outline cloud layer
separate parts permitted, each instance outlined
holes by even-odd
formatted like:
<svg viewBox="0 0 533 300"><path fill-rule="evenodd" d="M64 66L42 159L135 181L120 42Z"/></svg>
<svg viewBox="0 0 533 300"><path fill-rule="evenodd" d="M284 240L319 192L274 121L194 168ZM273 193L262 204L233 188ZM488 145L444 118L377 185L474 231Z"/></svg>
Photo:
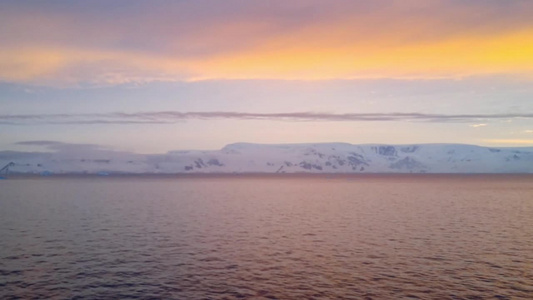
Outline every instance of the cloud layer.
<svg viewBox="0 0 533 300"><path fill-rule="evenodd" d="M454 0L381 0L369 1L339 0L332 3L317 0L273 1L246 0L148 1L43 1L37 2L3 1L0 13L0 80L5 81L56 85L63 84L143 82L162 80L241 79L291 79L418 78L453 77L499 73L529 76L533 73L533 3L529 0L486 1Z"/></svg>
<svg viewBox="0 0 533 300"><path fill-rule="evenodd" d="M494 120L527 119L533 119L533 113L485 114L459 114L451 115L416 113L347 113L341 114L313 112L269 113L223 112L193 112L161 111L159 112L148 112L126 113L119 112L96 114L58 114L34 115L30 114L24 115L0 115L0 123L10 125L68 124L88 125L93 124L169 124L191 120L213 120L217 119L236 120L260 120L293 122L304 121L335 122L389 121L410 122L474 122ZM472 125L476 127L480 125Z"/></svg>

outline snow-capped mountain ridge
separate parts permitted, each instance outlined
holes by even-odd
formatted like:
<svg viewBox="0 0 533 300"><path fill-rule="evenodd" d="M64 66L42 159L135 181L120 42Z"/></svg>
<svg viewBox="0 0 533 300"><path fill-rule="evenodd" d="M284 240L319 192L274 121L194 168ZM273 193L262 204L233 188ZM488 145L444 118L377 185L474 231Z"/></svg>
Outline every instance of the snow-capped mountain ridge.
<svg viewBox="0 0 533 300"><path fill-rule="evenodd" d="M117 173L153 173L170 174L193 173L379 173L533 173L533 148L500 148L458 144L412 144L402 145L370 144L354 145L346 143L274 144L233 143L214 151L182 150L156 155L144 155L131 153L95 150L78 153L59 151L54 153L36 152L31 153L7 151L0 152L0 164L15 163L11 170L18 173L76 173L80 174Z"/></svg>

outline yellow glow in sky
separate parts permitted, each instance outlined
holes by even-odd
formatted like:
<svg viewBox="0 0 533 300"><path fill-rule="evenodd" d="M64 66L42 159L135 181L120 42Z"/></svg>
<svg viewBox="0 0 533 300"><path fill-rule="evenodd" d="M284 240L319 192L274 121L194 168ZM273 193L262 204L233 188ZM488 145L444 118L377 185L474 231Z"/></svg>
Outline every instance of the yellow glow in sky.
<svg viewBox="0 0 533 300"><path fill-rule="evenodd" d="M82 13L82 8L60 11L47 9L45 4L39 11L31 6L11 7L12 11L0 12L0 39L0 81L46 83L100 82L113 84L131 81L186 81L212 79L260 79L305 80L374 78L426 79L437 78L458 78L475 75L509 74L533 78L533 22L528 21L533 5L526 1L510 1L502 11L503 4L479 1L416 0L405 1L376 0L369 3L365 1L340 1L330 5L319 2L295 1L290 4L278 1L268 4L251 1L224 11L222 2L214 2L209 5L193 2L175 3L176 8L170 11L153 8L131 7L132 11L121 11L123 15L111 18L97 9L90 14ZM222 6L218 13L212 6ZM188 17L195 12L195 18Z"/></svg>
<svg viewBox="0 0 533 300"><path fill-rule="evenodd" d="M429 43L419 43L385 46L354 42L334 45L324 43L320 46L310 47L300 46L274 49L268 48L259 48L211 58L204 61L199 61L192 65L199 79L229 78L234 79L338 79L365 78L420 78L453 77L505 73L512 73L525 75L533 73L533 30L499 36L475 37L463 37Z"/></svg>

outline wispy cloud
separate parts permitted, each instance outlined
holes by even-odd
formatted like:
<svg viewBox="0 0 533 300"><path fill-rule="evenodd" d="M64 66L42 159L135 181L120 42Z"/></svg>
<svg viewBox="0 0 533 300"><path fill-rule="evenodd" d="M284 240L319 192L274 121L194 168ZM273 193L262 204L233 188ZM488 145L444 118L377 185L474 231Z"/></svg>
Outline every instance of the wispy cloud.
<svg viewBox="0 0 533 300"><path fill-rule="evenodd" d="M56 141L38 140L34 140L32 141L24 141L15 143L16 145L35 146L53 147L56 146L63 145L64 143Z"/></svg>
<svg viewBox="0 0 533 300"><path fill-rule="evenodd" d="M333 122L362 122L366 121L383 122L389 121L404 122L440 122L444 123L455 122L474 122L494 120L503 120L519 118L524 119L533 119L533 113L483 114L452 114L448 115L442 114L412 113L333 113L311 112L271 113L227 112L220 111L204 112L158 111L160 112L145 112L127 113L123 112L83 114L34 114L0 115L0 122L9 125L68 124L78 124L82 125L101 124L169 124L181 122L188 120L214 120L218 119L235 120L262 120L291 122L306 121ZM470 126L474 127L487 126L486 122Z"/></svg>
<svg viewBox="0 0 533 300"><path fill-rule="evenodd" d="M469 126L475 128L484 127L488 125L489 124L481 123L479 124L473 124Z"/></svg>
<svg viewBox="0 0 533 300"><path fill-rule="evenodd" d="M40 140L33 140L29 141L23 141L14 143L15 145L30 146L41 147L45 149L50 150L57 152L61 152L66 153L70 152L75 153L80 153L84 152L93 153L119 153L111 148L104 146L95 144L75 143L68 143L56 141Z"/></svg>
<svg viewBox="0 0 533 300"><path fill-rule="evenodd" d="M533 145L533 140L527 139L488 139L483 141L493 144L505 144L524 145Z"/></svg>
<svg viewBox="0 0 533 300"><path fill-rule="evenodd" d="M498 1L406 0L337 0L334 5L323 0L263 0L141 1L115 0L107 1L50 2L7 1L0 12L0 80L15 82L47 84L110 83L211 79L311 79L390 78L415 78L456 77L499 73L530 75L533 68L533 2L529 0Z"/></svg>

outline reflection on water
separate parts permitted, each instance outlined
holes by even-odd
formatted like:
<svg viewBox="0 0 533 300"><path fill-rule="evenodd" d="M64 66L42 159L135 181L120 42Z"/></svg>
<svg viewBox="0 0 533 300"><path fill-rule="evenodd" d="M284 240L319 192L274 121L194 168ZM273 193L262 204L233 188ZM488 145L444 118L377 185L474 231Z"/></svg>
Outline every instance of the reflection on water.
<svg viewBox="0 0 533 300"><path fill-rule="evenodd" d="M241 298L264 299L397 299L401 298L426 299L482 299L487 298L506 299L533 298L533 177L436 176L426 177L392 176L313 178L277 178L273 177L235 178L116 178L24 179L3 181L0 186L0 298L68 298L85 299L126 298L225 299Z"/></svg>

